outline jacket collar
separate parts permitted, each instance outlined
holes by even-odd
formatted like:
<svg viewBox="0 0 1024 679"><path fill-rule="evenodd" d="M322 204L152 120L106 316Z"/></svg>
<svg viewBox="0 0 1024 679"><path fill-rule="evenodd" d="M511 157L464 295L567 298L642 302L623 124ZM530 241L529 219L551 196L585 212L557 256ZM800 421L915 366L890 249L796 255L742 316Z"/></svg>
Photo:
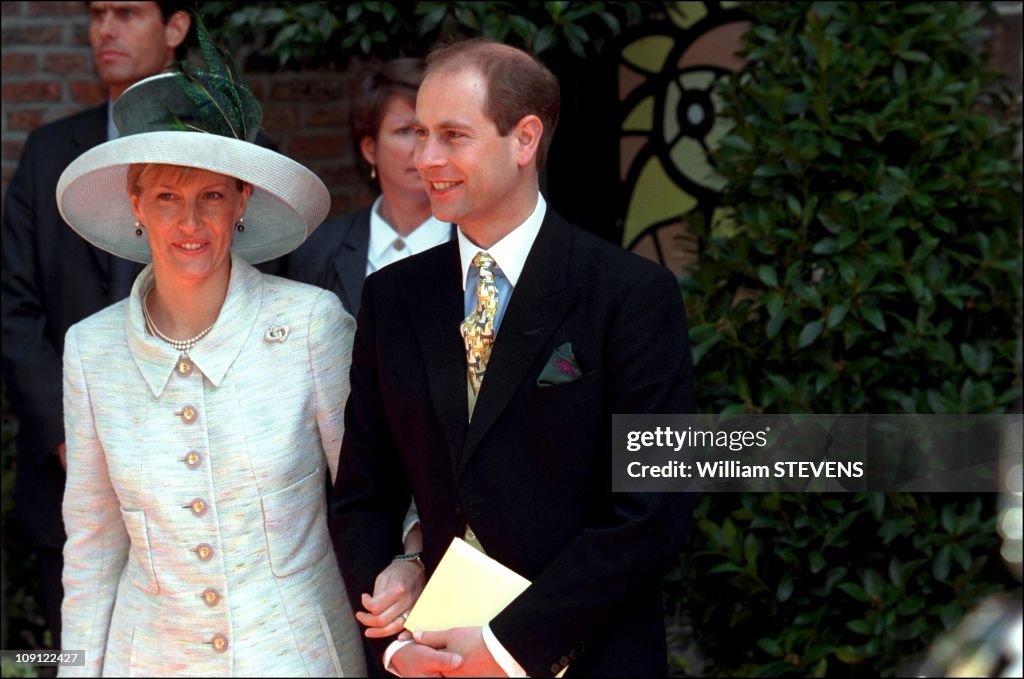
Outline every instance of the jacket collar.
<svg viewBox="0 0 1024 679"><path fill-rule="evenodd" d="M189 353L194 368L202 373L215 387L219 386L250 335L259 313L262 299L263 277L257 269L233 252L231 256L231 271L227 294L219 315L210 333L199 342ZM179 353L176 349L146 331L141 302L155 283L151 264L146 266L136 279L129 300L126 328L129 349L135 362L154 396L159 398L175 370Z"/></svg>

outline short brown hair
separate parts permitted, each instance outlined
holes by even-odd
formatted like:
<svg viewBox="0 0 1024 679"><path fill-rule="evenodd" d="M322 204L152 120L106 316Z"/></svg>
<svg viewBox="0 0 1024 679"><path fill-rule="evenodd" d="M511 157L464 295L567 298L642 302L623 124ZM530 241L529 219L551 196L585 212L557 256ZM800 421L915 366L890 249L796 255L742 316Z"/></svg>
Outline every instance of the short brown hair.
<svg viewBox="0 0 1024 679"><path fill-rule="evenodd" d="M359 148L363 138L368 137L376 139L390 99L394 96L402 96L414 107L418 90L423 76L424 62L419 58L398 58L386 62L374 61L367 66L358 80L353 98L350 121L356 158L365 163Z"/></svg>
<svg viewBox="0 0 1024 679"><path fill-rule="evenodd" d="M195 26L196 22L193 13L193 8L197 5L187 0L174 0L158 1L154 3L157 5L161 14L162 23L166 25L169 19L175 14L180 12L188 15L191 21L188 32L181 42L175 49L173 58L177 61L185 61L188 56L188 44L191 38L196 32ZM91 6L91 0L85 2L87 8Z"/></svg>
<svg viewBox="0 0 1024 679"><path fill-rule="evenodd" d="M522 50L487 39L476 38L457 42L436 49L427 56L425 76L437 71L448 70L474 69L482 74L487 84L487 92L484 104L485 115L495 123L500 135L505 136L527 115L536 115L543 123L543 131L537 152L537 169L543 166L559 118L560 96L558 80L551 71L533 56Z"/></svg>
<svg viewBox="0 0 1024 679"><path fill-rule="evenodd" d="M151 180L155 177L167 175L170 183L175 184L195 173L204 170L185 166L154 163L134 163L128 167L126 187L130 195L137 196L141 195L144 182ZM240 179L232 177L235 181L239 191L243 190L247 183Z"/></svg>

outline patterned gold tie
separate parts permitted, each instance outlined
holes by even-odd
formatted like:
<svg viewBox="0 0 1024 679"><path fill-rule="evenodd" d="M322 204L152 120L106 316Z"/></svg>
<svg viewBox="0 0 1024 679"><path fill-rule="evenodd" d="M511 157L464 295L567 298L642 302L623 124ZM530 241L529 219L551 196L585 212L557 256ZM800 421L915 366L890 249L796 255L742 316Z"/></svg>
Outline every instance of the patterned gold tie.
<svg viewBox="0 0 1024 679"><path fill-rule="evenodd" d="M478 395L495 336L494 327L498 302L498 290L493 269L496 261L486 252L478 252L471 263L480 271L476 292L476 306L460 325L460 330L463 336L467 354L467 372L469 384L474 396Z"/></svg>

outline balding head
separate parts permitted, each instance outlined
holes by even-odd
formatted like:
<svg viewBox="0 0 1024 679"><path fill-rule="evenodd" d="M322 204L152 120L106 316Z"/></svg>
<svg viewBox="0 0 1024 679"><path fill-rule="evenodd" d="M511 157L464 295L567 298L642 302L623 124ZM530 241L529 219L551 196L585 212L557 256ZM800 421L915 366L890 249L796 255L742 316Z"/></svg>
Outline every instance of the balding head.
<svg viewBox="0 0 1024 679"><path fill-rule="evenodd" d="M535 58L522 50L486 39L474 39L458 42L435 50L428 55L425 77L435 72L469 69L479 72L487 84L484 112L493 121L501 135L507 135L526 115L536 115L543 124L543 133L538 149L536 160L538 170L543 166L558 120L560 104L559 84L554 74Z"/></svg>

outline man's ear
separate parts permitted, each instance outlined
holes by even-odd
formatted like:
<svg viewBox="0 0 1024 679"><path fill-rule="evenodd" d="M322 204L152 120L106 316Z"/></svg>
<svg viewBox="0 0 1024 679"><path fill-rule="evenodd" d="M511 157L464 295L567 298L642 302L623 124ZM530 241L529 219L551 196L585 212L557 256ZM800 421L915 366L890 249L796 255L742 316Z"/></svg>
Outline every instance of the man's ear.
<svg viewBox="0 0 1024 679"><path fill-rule="evenodd" d="M512 132L517 146L517 163L521 168L534 163L543 132L543 124L537 115L530 114L521 119Z"/></svg>
<svg viewBox="0 0 1024 679"><path fill-rule="evenodd" d="M191 25L191 16L186 12L180 11L171 15L168 19L165 25L165 43L168 50L172 55L179 45L181 45L187 36Z"/></svg>

